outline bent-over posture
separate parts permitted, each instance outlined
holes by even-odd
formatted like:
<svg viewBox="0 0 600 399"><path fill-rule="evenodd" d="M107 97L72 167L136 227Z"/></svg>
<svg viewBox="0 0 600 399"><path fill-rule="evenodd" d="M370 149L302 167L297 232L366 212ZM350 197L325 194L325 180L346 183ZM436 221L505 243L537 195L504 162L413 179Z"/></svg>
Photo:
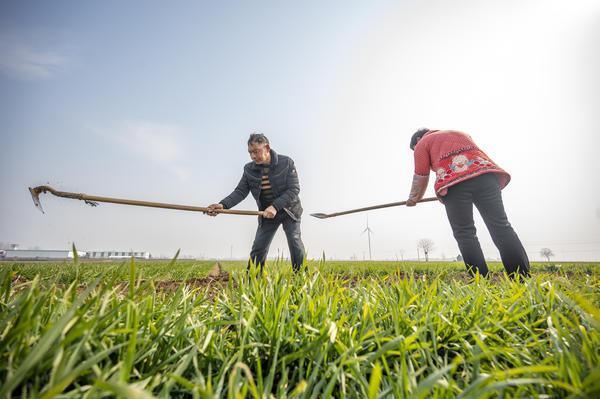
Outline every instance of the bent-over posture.
<svg viewBox="0 0 600 399"><path fill-rule="evenodd" d="M473 204L477 207L491 235L493 242L498 249L506 271L512 278L517 272L524 276L529 276L529 260L521 242L508 220L502 201L501 190L510 182L510 175L494 163L474 142L470 136L462 132L450 130L439 130L419 129L411 138L410 147L414 152L415 171L411 190L406 206L414 206L423 196L428 184L430 169L436 173L435 186L435 193L445 205L447 216L467 269L471 273L477 272L484 276L488 275L488 268L476 232L473 216Z"/></svg>

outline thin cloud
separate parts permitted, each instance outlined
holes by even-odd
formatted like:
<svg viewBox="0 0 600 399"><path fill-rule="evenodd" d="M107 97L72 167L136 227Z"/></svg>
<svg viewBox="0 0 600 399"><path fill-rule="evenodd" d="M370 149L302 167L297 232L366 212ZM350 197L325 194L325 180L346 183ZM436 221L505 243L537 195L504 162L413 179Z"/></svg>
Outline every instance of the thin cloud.
<svg viewBox="0 0 600 399"><path fill-rule="evenodd" d="M187 180L190 174L188 170L180 163L183 153L182 138L184 134L183 129L177 126L146 121L128 121L123 124L122 128L117 130L121 133L117 138L118 142L125 145L130 151L147 160L160 165L164 167L181 180Z"/></svg>
<svg viewBox="0 0 600 399"><path fill-rule="evenodd" d="M32 80L47 79L52 77L58 72L63 69L67 62L67 58L55 52L49 51L42 51L25 44L9 40L6 38L0 38L0 73L11 78L27 80Z"/></svg>

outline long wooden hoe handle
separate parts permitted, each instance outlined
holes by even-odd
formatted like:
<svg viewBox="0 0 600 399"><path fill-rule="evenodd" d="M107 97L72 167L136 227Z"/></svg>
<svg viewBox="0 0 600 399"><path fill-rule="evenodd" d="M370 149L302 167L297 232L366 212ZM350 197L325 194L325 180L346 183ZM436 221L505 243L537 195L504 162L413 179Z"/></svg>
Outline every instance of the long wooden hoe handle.
<svg viewBox="0 0 600 399"><path fill-rule="evenodd" d="M49 186L40 186L33 188L29 188L36 207L43 211L39 199L39 194L49 192L54 195L60 197L81 200L85 201L88 205L97 206L96 202L100 202L158 208L180 210L199 212L208 212L209 208L195 206L174 204L155 202L125 199L88 195L88 194L59 191ZM257 211L235 210L228 209L214 210L215 213L257 216L263 216L263 211Z"/></svg>
<svg viewBox="0 0 600 399"><path fill-rule="evenodd" d="M330 214L318 213L310 214L313 216L322 219L344 215L355 213L384 208L400 206L406 205L406 201L402 201L400 202L396 202L378 205L367 207L354 209ZM430 198L425 198L418 201L419 203L424 202L429 202L439 200L435 196Z"/></svg>

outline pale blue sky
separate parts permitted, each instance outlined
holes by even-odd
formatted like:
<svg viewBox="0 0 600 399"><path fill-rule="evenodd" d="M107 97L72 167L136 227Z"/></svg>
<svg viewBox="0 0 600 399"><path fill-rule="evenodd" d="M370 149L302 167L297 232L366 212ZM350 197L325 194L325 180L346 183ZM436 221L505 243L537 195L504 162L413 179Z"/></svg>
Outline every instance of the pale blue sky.
<svg viewBox="0 0 600 399"><path fill-rule="evenodd" d="M26 187L47 182L59 189L101 195L200 205L218 201L236 185L247 157L244 141L254 129L269 135L274 149L295 159L300 175L305 213L302 230L310 256L362 257L367 248L363 231L366 214L319 222L307 215L312 212L327 212L406 199L412 174L412 154L407 145L411 133L420 126L466 130L514 178L504 193L508 215L533 259L544 245L553 249L559 259L600 259L600 208L597 158L600 99L600 6L597 1L462 1L181 2L167 7L158 2L2 2L0 6L0 182L0 241L59 250L74 240L80 249L147 250L171 255L179 247L186 254L220 257L247 255L257 223L253 218L219 216L214 219L198 214L105 205L95 210L75 201L43 197L47 215L39 214L31 204ZM416 241L424 236L436 241L435 257L458 254L442 205L426 204L413 209L392 209L369 213L375 258L416 257ZM498 256L481 222L480 237L488 257ZM281 231L273 244L271 254L287 247ZM237 206L241 209L255 209L251 198Z"/></svg>

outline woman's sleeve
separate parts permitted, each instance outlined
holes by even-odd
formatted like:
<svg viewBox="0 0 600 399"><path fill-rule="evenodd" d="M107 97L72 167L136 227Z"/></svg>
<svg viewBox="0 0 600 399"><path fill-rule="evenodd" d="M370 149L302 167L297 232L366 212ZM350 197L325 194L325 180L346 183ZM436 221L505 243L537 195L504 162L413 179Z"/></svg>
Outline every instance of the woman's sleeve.
<svg viewBox="0 0 600 399"><path fill-rule="evenodd" d="M416 147L414 151L415 175L424 176L429 176L431 165L429 147L427 143L423 143L419 142Z"/></svg>

